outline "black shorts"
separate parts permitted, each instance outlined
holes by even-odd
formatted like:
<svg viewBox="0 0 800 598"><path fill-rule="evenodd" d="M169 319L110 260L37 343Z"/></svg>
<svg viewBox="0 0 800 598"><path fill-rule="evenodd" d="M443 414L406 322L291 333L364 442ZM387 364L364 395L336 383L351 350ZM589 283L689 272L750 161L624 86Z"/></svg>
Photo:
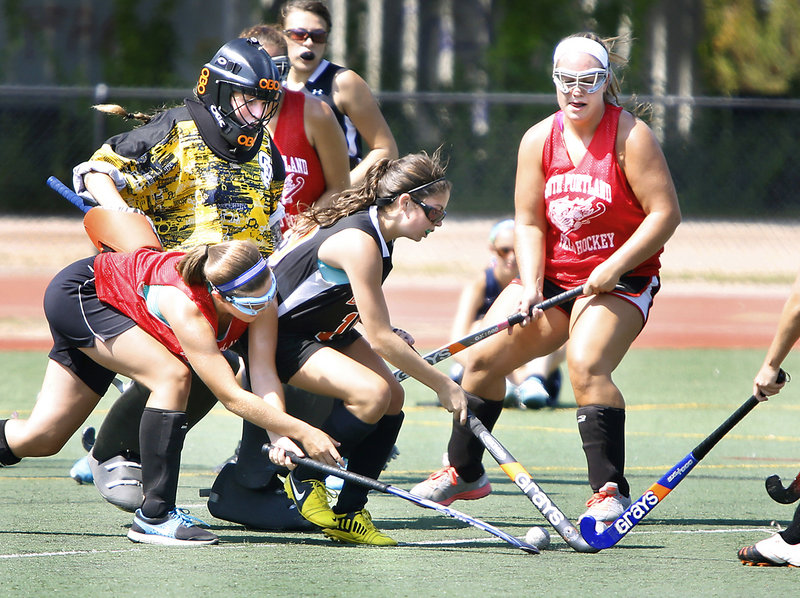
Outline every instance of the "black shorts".
<svg viewBox="0 0 800 598"><path fill-rule="evenodd" d="M279 328L277 341L276 358L276 369L281 382L288 383L289 379L297 373L302 366L314 353L323 348L328 347L339 351L361 338L361 334L356 330L352 329L325 342L321 342L307 335L295 333L281 333Z"/></svg>
<svg viewBox="0 0 800 598"><path fill-rule="evenodd" d="M57 274L47 287L44 298L44 309L53 339L53 346L48 357L69 369L93 391L101 396L105 394L116 373L97 364L82 352L78 348L95 346L95 339L106 341L135 326L135 322L115 308L100 301L97 296L94 281L93 256L74 263Z"/></svg>
<svg viewBox="0 0 800 598"><path fill-rule="evenodd" d="M642 314L644 320L646 323L649 309L652 305L652 298L658 292L660 285L658 278L649 276L622 276L619 282L625 290L615 290L611 293L628 300L638 308ZM545 278L543 286L543 298L548 299L567 290ZM570 317L575 303L574 299L555 307L561 310Z"/></svg>

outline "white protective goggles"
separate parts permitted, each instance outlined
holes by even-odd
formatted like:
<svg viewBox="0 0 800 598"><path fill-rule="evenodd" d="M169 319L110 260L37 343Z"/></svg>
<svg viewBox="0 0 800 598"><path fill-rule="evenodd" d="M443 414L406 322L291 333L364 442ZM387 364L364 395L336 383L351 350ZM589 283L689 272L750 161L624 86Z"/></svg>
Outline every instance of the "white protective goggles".
<svg viewBox="0 0 800 598"><path fill-rule="evenodd" d="M247 315L254 316L267 307L273 300L277 292L277 281L274 273L270 270L270 286L268 290L264 295L257 297L228 295L231 291L246 284L261 274L267 267L267 263L262 257L255 265L233 280L227 283L216 286L209 284L213 289L218 291L224 300L230 303L238 310Z"/></svg>
<svg viewBox="0 0 800 598"><path fill-rule="evenodd" d="M608 78L608 69L600 68L595 68L582 71L573 71L568 69L556 68L553 71L553 81L557 89L564 94L568 94L577 86L585 93L591 94L596 92L604 85Z"/></svg>

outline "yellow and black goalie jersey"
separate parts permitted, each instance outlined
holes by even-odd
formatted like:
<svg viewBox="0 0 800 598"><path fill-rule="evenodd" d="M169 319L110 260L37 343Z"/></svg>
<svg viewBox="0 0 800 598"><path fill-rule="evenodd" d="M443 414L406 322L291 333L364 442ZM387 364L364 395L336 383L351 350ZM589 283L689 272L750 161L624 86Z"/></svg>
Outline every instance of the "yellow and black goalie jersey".
<svg viewBox="0 0 800 598"><path fill-rule="evenodd" d="M280 155L266 131L262 136L260 145L248 154L246 162L222 158L203 138L191 114L187 107L192 100L186 100L186 105L167 110L145 125L109 139L92 157L90 161L103 161L115 166L127 184L120 192L128 205L140 209L152 219L164 247L168 249L187 249L202 244L216 243L234 239L254 241L265 256L271 254L276 243L270 228L270 217L278 207L285 175Z"/></svg>

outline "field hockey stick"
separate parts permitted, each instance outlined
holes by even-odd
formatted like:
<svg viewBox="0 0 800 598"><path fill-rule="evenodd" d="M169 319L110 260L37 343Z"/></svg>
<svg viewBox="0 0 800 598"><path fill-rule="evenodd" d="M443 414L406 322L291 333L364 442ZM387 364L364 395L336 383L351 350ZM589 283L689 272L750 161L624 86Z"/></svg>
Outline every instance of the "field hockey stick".
<svg viewBox="0 0 800 598"><path fill-rule="evenodd" d="M539 549L534 546L506 533L487 523L456 510L414 495L402 489L350 471L318 462L307 457L301 457L289 451L285 452L294 464L306 466L321 473L332 475L367 488L402 498L422 507L434 510L485 531L530 554L539 554ZM263 444L262 453L267 454L273 445L269 444Z"/></svg>
<svg viewBox="0 0 800 598"><path fill-rule="evenodd" d="M578 552L587 553L593 553L599 551L587 543L576 528L534 480L531 475L516 459L489 431L480 420L471 413L468 413L468 425L473 433L497 462L506 474L526 496L565 541L571 547Z"/></svg>
<svg viewBox="0 0 800 598"><path fill-rule="evenodd" d="M470 334L423 356L429 364L434 365L471 346L482 340L522 322L527 316L523 313L515 313L502 322ZM560 293L536 305L531 309L539 309L544 310L564 303L581 295L584 287L580 286ZM396 370L393 374L397 381L401 382L410 376L401 370Z"/></svg>
<svg viewBox="0 0 800 598"><path fill-rule="evenodd" d="M724 422L646 491L638 500L634 502L613 522L599 533L596 528L596 520L590 516L584 517L580 522L580 529L585 542L598 549L605 549L613 546L657 506L691 471L725 435L745 417L760 402L755 396L751 396ZM786 374L780 369L778 376L778 382L784 381Z"/></svg>
<svg viewBox="0 0 800 598"><path fill-rule="evenodd" d="M772 499L777 502L783 504L792 504L800 498L800 472L795 479L790 483L788 487L784 488L779 475L771 475L765 481L765 485L767 492Z"/></svg>
<svg viewBox="0 0 800 598"><path fill-rule="evenodd" d="M49 187L58 193L83 212L86 213L97 204L91 205L86 205L87 200L86 200L80 196L54 176L49 176L46 183Z"/></svg>

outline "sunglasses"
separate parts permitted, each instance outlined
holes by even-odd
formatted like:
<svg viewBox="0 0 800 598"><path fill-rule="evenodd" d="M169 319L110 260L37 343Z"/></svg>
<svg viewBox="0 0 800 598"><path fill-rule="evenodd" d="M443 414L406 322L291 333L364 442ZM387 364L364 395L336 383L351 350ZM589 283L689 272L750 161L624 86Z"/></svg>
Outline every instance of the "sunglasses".
<svg viewBox="0 0 800 598"><path fill-rule="evenodd" d="M497 254L501 257L504 258L508 256L510 254L515 252L515 249L512 247L495 247L494 249Z"/></svg>
<svg viewBox="0 0 800 598"><path fill-rule="evenodd" d="M446 211L443 209L431 206L422 201L410 196L411 201L412 201L423 209L425 215L431 223L435 225L441 223L446 216Z"/></svg>
<svg viewBox="0 0 800 598"><path fill-rule="evenodd" d="M225 292L212 285L212 288L218 291L223 299L232 305L239 311L245 315L254 316L264 310L274 299L277 292L277 282L276 278L272 272L270 272L270 288L264 295L257 297L227 295Z"/></svg>
<svg viewBox="0 0 800 598"><path fill-rule="evenodd" d="M328 31L321 29L308 30L303 28L298 28L294 29L289 29L284 31L284 34L293 41L303 43L306 39L311 38L312 42L321 44L326 43L329 35Z"/></svg>
<svg viewBox="0 0 800 598"><path fill-rule="evenodd" d="M566 95L577 86L584 92L590 94L597 92L605 83L608 77L608 70L601 68L595 68L583 71L575 71L557 68L553 70L553 80L557 89Z"/></svg>

